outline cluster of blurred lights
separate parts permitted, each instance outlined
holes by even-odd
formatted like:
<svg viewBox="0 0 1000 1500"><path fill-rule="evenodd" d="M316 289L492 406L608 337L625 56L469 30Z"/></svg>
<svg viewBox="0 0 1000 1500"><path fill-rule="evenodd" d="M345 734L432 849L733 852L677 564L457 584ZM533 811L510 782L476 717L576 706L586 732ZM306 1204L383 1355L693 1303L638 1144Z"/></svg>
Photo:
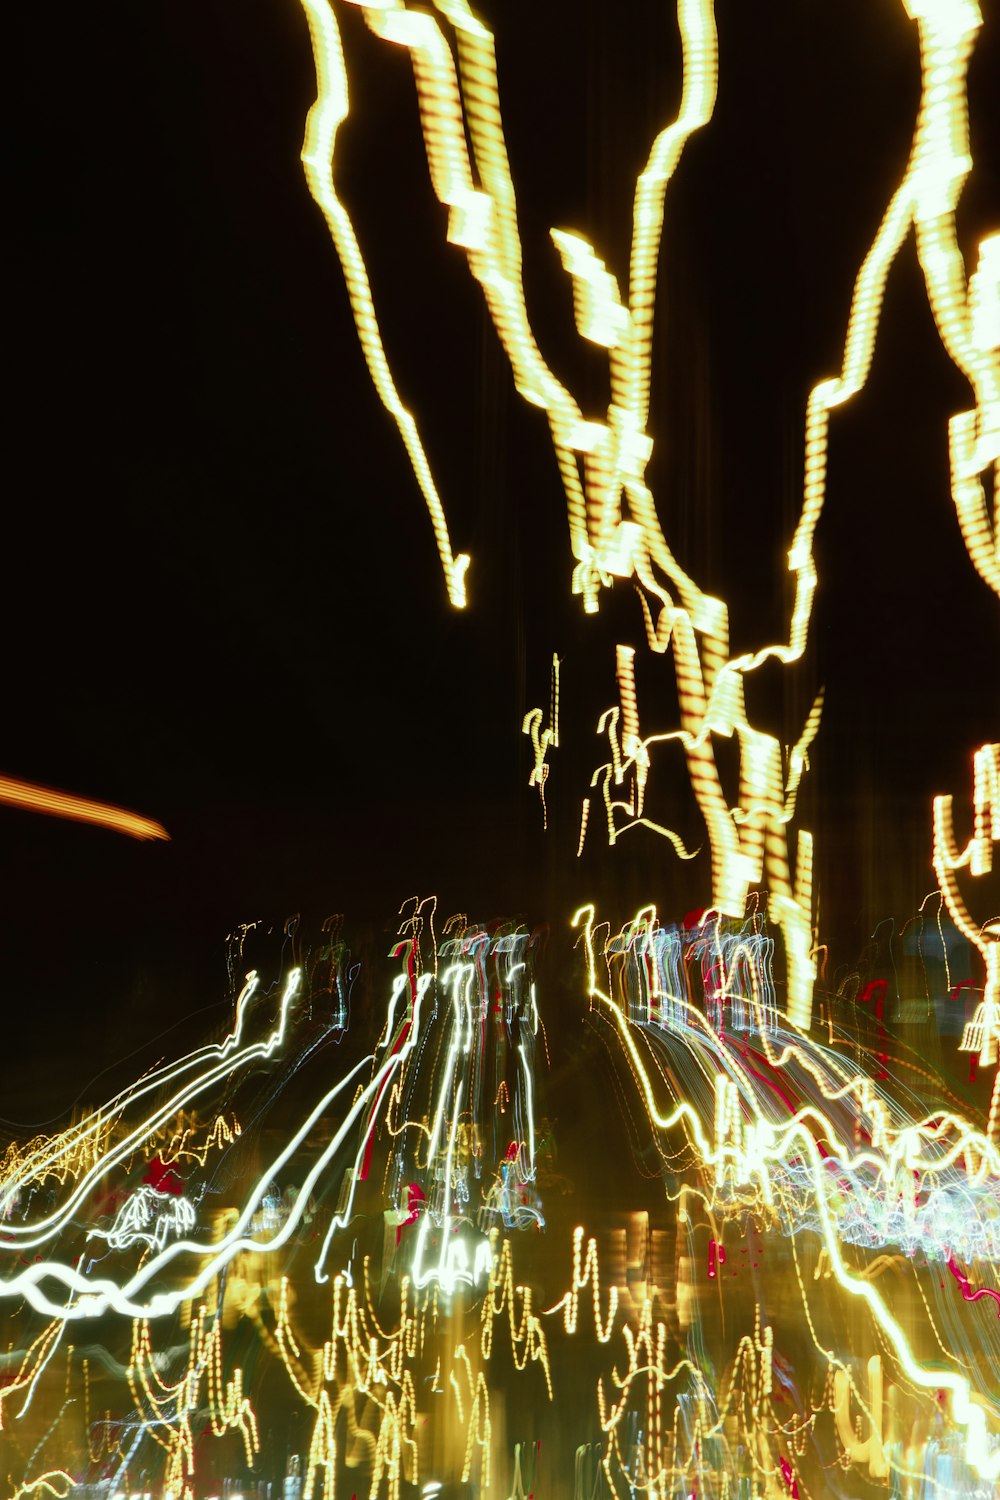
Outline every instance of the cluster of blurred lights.
<svg viewBox="0 0 1000 1500"><path fill-rule="evenodd" d="M904 1103L880 1010L879 1075L848 1067L831 1019L826 1044L808 1035L816 973L810 833L789 834L823 703L818 696L789 751L749 721L744 679L768 659L792 665L805 653L816 586L813 538L825 502L829 416L867 384L889 271L911 228L938 334L974 398L949 424L953 500L968 553L981 578L1000 595L1000 555L983 479L1000 458L1000 235L986 238L967 282L954 215L969 168L966 70L982 17L975 0L901 0L919 32L923 92L910 156L855 280L839 375L817 382L806 401L802 506L788 558L795 591L786 640L731 658L727 604L702 592L672 555L646 482L655 289L666 192L689 136L711 120L719 78L711 0L677 0L684 73L678 117L656 136L636 185L627 291L581 233L551 231L571 286L578 333L607 351L612 398L604 420L590 420L541 357L526 307L515 199L503 134L493 36L464 0L436 0L432 12L389 1L361 6L372 32L411 54L432 186L483 295L522 397L545 412L566 497L575 589L589 612L616 577L638 585L649 652L674 657L680 724L649 735L641 727L634 647L616 648L617 703L600 718L610 757L594 774L611 843L641 824L690 857L680 837L649 814L653 750L676 740L709 838L713 907L693 927L662 926L652 906L603 939L592 906L577 911L591 1024L623 1079L634 1130L652 1139L677 1219L674 1325L650 1272L630 1281L582 1222L572 1230L565 1290L547 1306L520 1264L544 1224L535 1050L543 1029L534 975L535 936L452 921L436 936L433 904L413 902L391 954L398 962L376 1047L307 1104L236 1204L208 1215L203 1192L168 1177L183 1161L200 1170L242 1138L222 1108L204 1133L193 1110L287 1061L304 998L302 971L289 974L274 1017L252 974L238 997L232 1034L152 1072L62 1133L8 1149L0 1167L0 1303L45 1322L6 1362L0 1404L25 1419L39 1390L57 1385L56 1352L72 1360L66 1330L118 1317L132 1330L125 1381L135 1413L118 1437L91 1444L89 1363L83 1374L90 1462L108 1461L123 1486L153 1446L169 1500L194 1500L196 1429L237 1442L249 1470L262 1446L245 1363L230 1352L229 1329L249 1324L310 1417L302 1500L334 1500L340 1467L362 1455L374 1494L400 1500L406 1482L433 1498L443 1481L421 1478L421 1414L426 1400L446 1413L435 1463L488 1490L500 1422L488 1375L499 1329L514 1371L542 1403L556 1402L556 1338L595 1354L596 1463L612 1494L726 1493L737 1445L761 1484L797 1497L806 1446L822 1413L837 1434L837 1462L878 1482L915 1476L890 1439L892 1404L901 1388L915 1407L947 1401L973 1494L1000 1482L993 1353L957 1354L952 1309L998 1301L1000 1241L1000 1068L985 1132L956 1108L920 1113ZM428 509L451 603L463 606L468 556L456 553L417 425L398 394L383 348L363 256L333 178L337 134L349 111L348 80L333 3L305 0L319 90L309 116L302 160L340 259L364 356L380 399L396 421ZM959 848L948 795L934 800L934 866L947 913L984 963L987 983L960 1045L994 1067L1000 1042L1000 924L971 916L965 885L989 873L1000 826L1000 746L982 746L973 760L973 835ZM824 1376L821 1393L798 1400L758 1294L723 1380L704 1347L702 1299L742 1316L732 1280L778 1240L790 1250L806 1330ZM150 838L166 836L161 826L118 809L0 778L0 800ZM543 812L550 751L559 746L559 667L553 654L549 709L524 716ZM292 1248L308 1243L313 1295L328 1298L329 1335L312 1345L296 1306ZM927 1310L927 1328L907 1331L877 1284L903 1262ZM330 1274L366 1192L377 1198L383 1264L354 1251ZM840 1355L819 1334L818 1290L865 1344ZM763 883L788 971L782 1016L763 905L748 914L749 891ZM66 1468L44 1468L12 1493L66 1500L75 1481ZM347 1029L352 978L337 969L327 1033ZM714 743L737 739L739 794L726 795ZM150 1170L122 1201L99 1194L138 1161ZM186 1330L185 1357L153 1347L175 1325ZM275 1187L294 1161L307 1161L293 1195ZM513 1490L523 1495L527 1449L516 1445ZM927 1330L947 1360L930 1362L916 1347ZM152 1491L121 1487L113 1500L151 1500ZM577 1482L595 1455L577 1449ZM84 1252L67 1253L83 1225Z"/></svg>
<svg viewBox="0 0 1000 1500"><path fill-rule="evenodd" d="M980 576L1000 595L1000 536L988 510L982 476L1000 461L1000 235L982 241L977 267L967 281L956 232L955 209L972 164L968 138L966 69L982 19L977 0L901 0L919 35L922 89L910 156L854 283L840 374L817 382L806 401L802 507L788 556L795 587L787 640L731 658L727 605L701 591L677 561L662 531L644 475L652 450L649 422L654 308L665 196L688 139L711 120L718 87L718 50L713 0L677 0L683 56L683 91L677 118L657 134L636 185L627 296L584 235L554 228L552 239L571 280L579 335L607 350L612 398L605 420L585 419L576 400L545 364L533 333L525 296L515 194L505 146L493 36L464 0L436 0L435 15L392 2L360 6L374 34L411 53L432 189L449 211L448 238L463 250L483 294L521 395L547 415L568 509L574 587L590 612L614 578L634 578L642 600L648 646L656 655L672 650L681 712L678 728L641 737L630 647L617 648L621 715L614 709L600 721L611 742L612 760L593 775L604 797L610 841L640 824L666 837L683 858L689 854L679 836L643 811L652 746L676 739L684 749L691 788L710 837L713 904L726 915L741 917L750 886L764 881L785 942L790 1016L799 1026L809 1025L815 965L811 835L803 830L789 843L796 791L819 720L818 698L783 775L779 740L749 722L743 678L770 659L790 666L805 652L816 585L813 538L825 502L829 415L864 388L871 368L888 274L911 228L939 337L972 389L975 405L950 420L952 491L963 537ZM442 506L415 425L400 403L385 360L361 251L332 181L337 129L348 113L347 74L332 0L305 0L319 83L303 153L310 189L323 210L341 261L362 346L378 393L397 421L429 509L451 600L464 604L465 557L454 558ZM725 793L712 741L736 735L741 753L737 800ZM536 709L524 720L536 753L530 780L544 796L547 747ZM581 847L589 824L590 798L584 800Z"/></svg>
<svg viewBox="0 0 1000 1500"><path fill-rule="evenodd" d="M131 1320L131 1352L124 1373L135 1417L88 1451L124 1475L155 1445L164 1495L194 1497L197 1478L195 1427L238 1438L249 1470L261 1455L260 1419L243 1362L226 1349L244 1325L279 1362L311 1422L302 1465L303 1500L333 1497L344 1462L366 1464L372 1491L398 1499L427 1463L486 1486L496 1457L497 1419L491 1370L499 1331L513 1370L547 1405L559 1400L553 1340L593 1350L599 1451L577 1453L581 1473L596 1462L613 1495L642 1484L659 1496L681 1482L718 1495L737 1440L759 1474L782 1473L787 1491L799 1486L817 1412L828 1413L844 1460L880 1479L898 1467L888 1410L901 1385L935 1403L945 1394L974 1487L1000 1479L1000 1444L987 1426L988 1398L961 1363L924 1363L876 1282L899 1259L924 1281L929 1326L942 1349L947 1305L933 1287L941 1270L970 1305L992 1296L1000 1213L998 1145L955 1110L914 1117L899 1105L891 1066L883 1082L850 1068L837 1048L788 1027L773 999L772 942L760 910L738 925L712 911L683 927L661 927L652 907L603 939L591 907L577 913L592 1022L632 1081L631 1092L677 1192L676 1314L666 1318L660 1272L632 1280L581 1222L573 1231L565 1290L542 1305L522 1263L542 1215L508 1213L497 1187L516 1166L524 1192L537 1191L539 1143L530 1041L543 1033L529 933L450 922L430 946L434 913L415 903L392 954L399 965L376 1050L320 1096L233 1207L213 1212L210 1235L202 1192L161 1192L185 1219L158 1237L132 1195L136 1225L91 1226L140 1270L119 1284L56 1259L24 1266L11 1237L3 1293L45 1314L46 1323L0 1390L0 1422L10 1402L21 1420L48 1379L68 1325L118 1312ZM777 1354L775 1329L754 1293L754 1331L742 1333L724 1381L704 1353L700 1301L710 1287L737 1320L746 1302L738 1267L752 1242L745 1273L756 1288L757 1260L787 1243L815 1353L829 1376L811 1416L794 1396ZM190 1131L190 1097L207 1073L227 1093L249 1061L281 1072L306 1012L295 970L277 1000L279 1018L260 1044L245 1040L259 999L253 978L240 994L232 1035L156 1073L163 1081L196 1074L175 1097L178 1141ZM330 1333L316 1347L298 1317L289 1250L318 1195L330 1202L313 1275L326 1284ZM824 1299L864 1309L875 1345L862 1380L853 1359L824 1344L813 1321L819 1280ZM386 1206L381 1268L367 1251L328 1279L322 1267L356 1225L367 1181ZM117 1101L101 1158L78 1157L78 1178L97 1182L115 1168L133 1104ZM329 1122L297 1194L282 1196L275 1186L324 1118ZM184 1359L153 1346L172 1314L187 1331ZM424 1448L424 1401L434 1403L438 1447ZM524 1126L511 1151L487 1146L505 1136L508 1114ZM70 1294L60 1307L43 1294L39 1277L63 1282ZM339 1161L347 1164L336 1210L330 1195ZM384 1284L390 1267L398 1285L398 1315ZM869 1435L856 1432L853 1410L862 1412ZM146 1115L147 1160L156 1148ZM65 1481L46 1470L51 1494ZM467 1304L472 1324L452 1317ZM242 1139L232 1128L220 1150Z"/></svg>

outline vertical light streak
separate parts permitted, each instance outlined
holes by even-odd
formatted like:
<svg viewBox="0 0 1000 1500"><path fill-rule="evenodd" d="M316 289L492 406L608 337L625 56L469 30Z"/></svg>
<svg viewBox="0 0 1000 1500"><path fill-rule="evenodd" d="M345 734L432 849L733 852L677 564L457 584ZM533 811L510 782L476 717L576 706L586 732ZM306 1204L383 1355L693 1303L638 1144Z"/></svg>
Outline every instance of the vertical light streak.
<svg viewBox="0 0 1000 1500"><path fill-rule="evenodd" d="M983 925L971 918L956 872L966 868L975 879L988 874L992 867L992 844L1000 840L1000 744L991 744L976 750L973 765L974 824L971 838L963 850L957 849L953 823L953 800L951 794L936 796L933 803L933 864L939 887L954 923L979 953L985 968L985 989L974 1019L962 1039L961 1050L978 1051L982 1066L997 1066L1000 1037L1000 922L994 912ZM1000 1139L1000 1067L997 1067L990 1107L987 1134L991 1142Z"/></svg>
<svg viewBox="0 0 1000 1500"><path fill-rule="evenodd" d="M466 599L465 574L470 560L467 554L454 555L444 512L414 418L400 401L384 352L365 266L351 220L337 194L333 180L333 162L337 133L349 110L348 82L339 31L331 7L322 0L302 0L308 23L315 61L318 93L308 116L302 156L311 193L322 211L342 267L357 331L371 378L382 403L395 420L429 512L450 601L457 608L465 607Z"/></svg>
<svg viewBox="0 0 1000 1500"><path fill-rule="evenodd" d="M529 786L537 786L543 811L543 826L547 828L547 810L545 798L545 787L550 771L547 759L549 749L559 749L559 675L560 661L557 654L553 653L551 667L550 696L548 725L542 728L543 710L537 707L526 713L522 722L522 734L530 737L533 754L533 765L529 777Z"/></svg>

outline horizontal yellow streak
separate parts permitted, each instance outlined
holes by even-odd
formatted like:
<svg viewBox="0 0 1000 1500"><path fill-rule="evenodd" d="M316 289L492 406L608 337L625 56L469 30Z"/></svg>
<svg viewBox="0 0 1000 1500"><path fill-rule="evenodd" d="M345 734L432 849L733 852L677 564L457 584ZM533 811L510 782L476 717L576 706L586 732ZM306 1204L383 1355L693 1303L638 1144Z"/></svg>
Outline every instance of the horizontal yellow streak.
<svg viewBox="0 0 1000 1500"><path fill-rule="evenodd" d="M140 840L154 839L169 840L170 836L160 823L124 809L64 792L8 777L0 776L0 802L51 816L102 826Z"/></svg>

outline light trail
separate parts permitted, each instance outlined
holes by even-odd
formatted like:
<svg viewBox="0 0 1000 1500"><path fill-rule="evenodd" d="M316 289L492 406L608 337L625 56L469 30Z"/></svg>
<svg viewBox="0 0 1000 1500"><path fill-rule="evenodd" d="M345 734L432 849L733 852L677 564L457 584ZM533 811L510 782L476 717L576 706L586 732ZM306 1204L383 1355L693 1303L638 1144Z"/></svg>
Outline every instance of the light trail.
<svg viewBox="0 0 1000 1500"><path fill-rule="evenodd" d="M530 737L533 755L533 764L528 784L538 788L543 814L543 824L547 829L548 819L545 797L545 788L551 768L547 759L549 750L559 748L559 678L560 658L553 652L551 667L550 703L547 724L542 728L544 714L542 708L534 708L526 713L522 722L522 734Z"/></svg>
<svg viewBox="0 0 1000 1500"><path fill-rule="evenodd" d="M162 825L154 820L115 806L6 776L0 776L0 803L59 818L100 826L139 840L169 840L170 836Z"/></svg>
<svg viewBox="0 0 1000 1500"><path fill-rule="evenodd" d="M301 975L293 970L280 1001L278 1023L264 1040L240 1047L247 1010L257 988L257 974L251 973L237 1000L235 1029L223 1043L198 1049L176 1063L158 1068L132 1089L115 1097L107 1108L70 1129L22 1163L0 1183L0 1250L15 1249L20 1253L36 1248L61 1231L100 1178L148 1141L202 1093L249 1063L270 1057L284 1040L289 1009L298 989ZM126 1105L175 1082L203 1062L209 1065L165 1101L115 1145L92 1154L86 1170L79 1177L62 1208L26 1225L9 1222L19 1194L30 1179L58 1174L57 1169L66 1156L80 1152L82 1143L107 1130L106 1119L116 1117ZM0 1280L0 1298L6 1293Z"/></svg>

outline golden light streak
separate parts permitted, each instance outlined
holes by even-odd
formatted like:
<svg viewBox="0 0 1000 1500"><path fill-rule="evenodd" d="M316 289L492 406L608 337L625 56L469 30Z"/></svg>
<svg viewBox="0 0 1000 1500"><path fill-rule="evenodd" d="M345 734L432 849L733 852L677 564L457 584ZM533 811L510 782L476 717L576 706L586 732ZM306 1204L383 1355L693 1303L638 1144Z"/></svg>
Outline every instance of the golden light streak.
<svg viewBox="0 0 1000 1500"><path fill-rule="evenodd" d="M853 1463L866 1465L872 1479L885 1479L889 1473L882 1440L883 1402L881 1358L874 1354L868 1361L868 1378L870 1395L869 1436L862 1442L856 1437L850 1419L850 1385L847 1373L843 1368L836 1370L834 1376L836 1397L835 1412L838 1432L845 1451Z"/></svg>
<svg viewBox="0 0 1000 1500"><path fill-rule="evenodd" d="M545 786L550 770L547 759L548 751L559 747L559 675L560 661L557 654L553 653L551 667L550 699L548 723L543 729L543 709L535 708L525 714L522 724L522 733L530 737L533 754L533 765L529 777L529 786L537 786L543 811L543 826L547 828L547 811L545 799Z"/></svg>
<svg viewBox="0 0 1000 1500"><path fill-rule="evenodd" d="M10 1500L28 1500L28 1497L38 1497L41 1492L45 1492L56 1500L66 1500L75 1485L71 1475L61 1469L50 1470L31 1481L20 1485L13 1491Z"/></svg>
<svg viewBox="0 0 1000 1500"><path fill-rule="evenodd" d="M18 1416L26 1410L37 1382L55 1351L64 1330L64 1322L58 1318L51 1321L26 1351L16 1374L0 1386L0 1432L4 1429L4 1402L20 1392L25 1392Z"/></svg>
<svg viewBox="0 0 1000 1500"><path fill-rule="evenodd" d="M260 1447L256 1416L243 1390L243 1372L239 1366L227 1380L222 1370L222 1323L202 1305L190 1325L187 1367L175 1382L164 1381L158 1373L148 1320L134 1320L131 1359L126 1373L136 1412L153 1439L164 1452L163 1494L191 1495L195 1472L193 1419L197 1420L207 1403L210 1432L217 1438L231 1431L240 1433L246 1465L252 1466Z"/></svg>
<svg viewBox="0 0 1000 1500"><path fill-rule="evenodd" d="M458 609L466 603L465 575L469 562L468 554L453 554L446 518L414 419L399 398L384 354L367 273L350 218L335 190L332 167L337 133L349 110L348 84L339 32L331 7L322 0L302 0L310 31L316 67L318 93L308 117L302 156L310 189L323 212L343 270L357 330L369 372L382 403L395 420L429 512L450 601Z"/></svg>
<svg viewBox="0 0 1000 1500"><path fill-rule="evenodd" d="M160 823L119 807L13 778L0 776L0 802L50 816L104 827L139 840L169 840L170 836Z"/></svg>

